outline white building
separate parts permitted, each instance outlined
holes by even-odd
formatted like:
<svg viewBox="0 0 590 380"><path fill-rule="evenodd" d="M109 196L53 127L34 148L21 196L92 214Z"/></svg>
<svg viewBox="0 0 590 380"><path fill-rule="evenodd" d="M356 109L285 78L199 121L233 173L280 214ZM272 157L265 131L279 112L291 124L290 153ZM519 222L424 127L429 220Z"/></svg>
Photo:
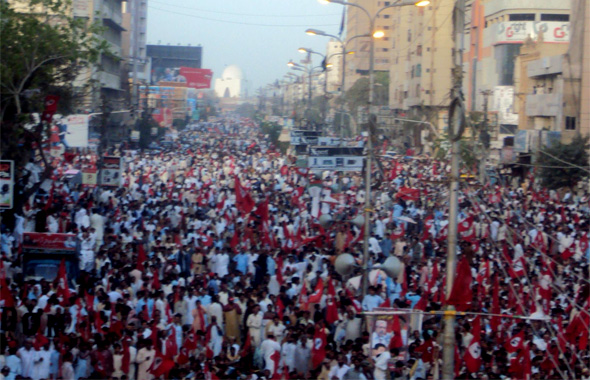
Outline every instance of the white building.
<svg viewBox="0 0 590 380"><path fill-rule="evenodd" d="M222 74L221 78L217 78L215 81L215 92L218 97L223 98L238 98L244 95L244 84L245 80L241 69L236 65L230 65L225 68Z"/></svg>

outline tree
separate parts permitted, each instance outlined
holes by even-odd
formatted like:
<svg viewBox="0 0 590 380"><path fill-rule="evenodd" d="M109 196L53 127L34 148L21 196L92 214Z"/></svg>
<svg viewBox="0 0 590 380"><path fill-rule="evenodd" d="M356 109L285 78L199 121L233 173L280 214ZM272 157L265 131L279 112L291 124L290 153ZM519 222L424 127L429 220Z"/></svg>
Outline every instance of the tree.
<svg viewBox="0 0 590 380"><path fill-rule="evenodd" d="M582 137L579 135L574 138L570 144L563 144L560 142L554 142L551 146L540 149L538 153L539 176L541 180L541 184L550 189L557 189L565 187L570 188L577 184L583 178L589 176L588 163L588 137Z"/></svg>
<svg viewBox="0 0 590 380"><path fill-rule="evenodd" d="M369 77L362 77L357 80L349 90L345 93L345 101L351 113L356 117L359 106L365 106L368 104L369 96ZM373 105L379 106L380 105L387 105L389 101L389 77L387 72L376 72L375 75L374 98Z"/></svg>
<svg viewBox="0 0 590 380"><path fill-rule="evenodd" d="M49 125L43 122L33 123L30 114L43 112L43 102L46 94L59 95L61 99L58 113L67 114L76 96L72 82L84 70L96 63L101 54L108 51L108 44L99 37L103 27L98 23L82 18L74 18L70 13L72 8L70 0L18 0L9 2L4 1L0 2L0 33L2 40L0 48L0 110L2 135L1 144L2 158L15 160L17 180L26 173L22 168L36 148L45 163L45 171L41 181L53 170L46 161L42 146L49 132ZM18 195L25 198L36 191L37 187L33 186ZM25 128L26 123L33 124L33 127Z"/></svg>

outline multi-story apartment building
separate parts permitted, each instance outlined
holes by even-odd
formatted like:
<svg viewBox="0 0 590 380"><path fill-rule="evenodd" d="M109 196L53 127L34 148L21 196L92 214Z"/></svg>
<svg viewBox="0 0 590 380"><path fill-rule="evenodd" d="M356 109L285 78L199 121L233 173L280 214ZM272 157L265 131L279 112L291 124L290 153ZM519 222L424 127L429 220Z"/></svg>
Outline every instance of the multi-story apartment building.
<svg viewBox="0 0 590 380"><path fill-rule="evenodd" d="M390 90L389 105L391 109L409 111L418 107L427 107L437 110L448 105L450 92L452 84L452 54L454 45L452 37L453 24L452 20L453 0L439 0L426 7L420 8L410 6L400 7L393 16L391 32L391 48L389 72L390 76Z"/></svg>
<svg viewBox="0 0 590 380"><path fill-rule="evenodd" d="M147 0L131 0L123 2L122 14L123 18L123 25L125 29L122 35L122 53L125 64L125 69L129 72L128 76L132 83L134 77L136 77L138 84L149 81L150 66L146 54L147 26Z"/></svg>
<svg viewBox="0 0 590 380"><path fill-rule="evenodd" d="M543 40L556 48L554 54L559 54L563 51L559 45L569 43L569 24L570 0L524 0L520 1L498 0L468 0L467 11L468 19L466 25L464 64L465 79L464 86L468 111L483 111L486 91L495 92L502 90L504 94L514 93L514 67L516 58L520 53L521 47L528 38L535 40L542 34ZM518 117L509 114L506 119L499 118L499 125L518 125ZM498 108L498 101L493 101L488 110L506 115L510 113ZM507 105L511 102L502 102Z"/></svg>
<svg viewBox="0 0 590 380"><path fill-rule="evenodd" d="M370 33L370 24L369 19L363 11L353 6L349 6L347 9L346 41L350 41L345 48L356 53L346 59L346 76L345 89L349 89L361 75L367 75L370 64L370 41L369 37L353 38L357 36L366 35ZM391 60L390 56L392 47L391 32L393 27L392 22L392 18L398 8L393 7L383 10L375 20L375 30L381 30L385 32L385 36L379 39L375 39L374 62L374 70L388 72ZM373 16L382 8L392 4L395 0L390 1L360 0L353 0L349 3L355 3L366 9L369 14Z"/></svg>

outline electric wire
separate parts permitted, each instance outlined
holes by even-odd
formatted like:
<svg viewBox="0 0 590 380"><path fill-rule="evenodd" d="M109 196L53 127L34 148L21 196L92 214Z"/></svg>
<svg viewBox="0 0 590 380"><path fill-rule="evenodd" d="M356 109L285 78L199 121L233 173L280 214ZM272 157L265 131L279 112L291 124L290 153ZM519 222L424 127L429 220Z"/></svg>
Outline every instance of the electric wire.
<svg viewBox="0 0 590 380"><path fill-rule="evenodd" d="M276 24L264 24L254 23L235 21L224 20L206 17L189 14L164 9L148 5L149 8L160 11L173 14L199 19L224 23L230 24L245 25L249 26L272 27L279 27L283 28L290 27L307 27L334 26L339 24L320 24L312 25L308 24L300 25Z"/></svg>

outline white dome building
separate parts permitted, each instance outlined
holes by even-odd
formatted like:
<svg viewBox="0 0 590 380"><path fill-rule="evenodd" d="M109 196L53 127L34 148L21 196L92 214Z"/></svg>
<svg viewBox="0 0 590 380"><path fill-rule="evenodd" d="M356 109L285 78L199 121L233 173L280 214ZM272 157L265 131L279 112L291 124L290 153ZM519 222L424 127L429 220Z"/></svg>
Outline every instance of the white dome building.
<svg viewBox="0 0 590 380"><path fill-rule="evenodd" d="M221 77L215 80L215 92L218 97L223 98L238 98L242 95L244 79L242 71L237 65L230 65L225 68Z"/></svg>

